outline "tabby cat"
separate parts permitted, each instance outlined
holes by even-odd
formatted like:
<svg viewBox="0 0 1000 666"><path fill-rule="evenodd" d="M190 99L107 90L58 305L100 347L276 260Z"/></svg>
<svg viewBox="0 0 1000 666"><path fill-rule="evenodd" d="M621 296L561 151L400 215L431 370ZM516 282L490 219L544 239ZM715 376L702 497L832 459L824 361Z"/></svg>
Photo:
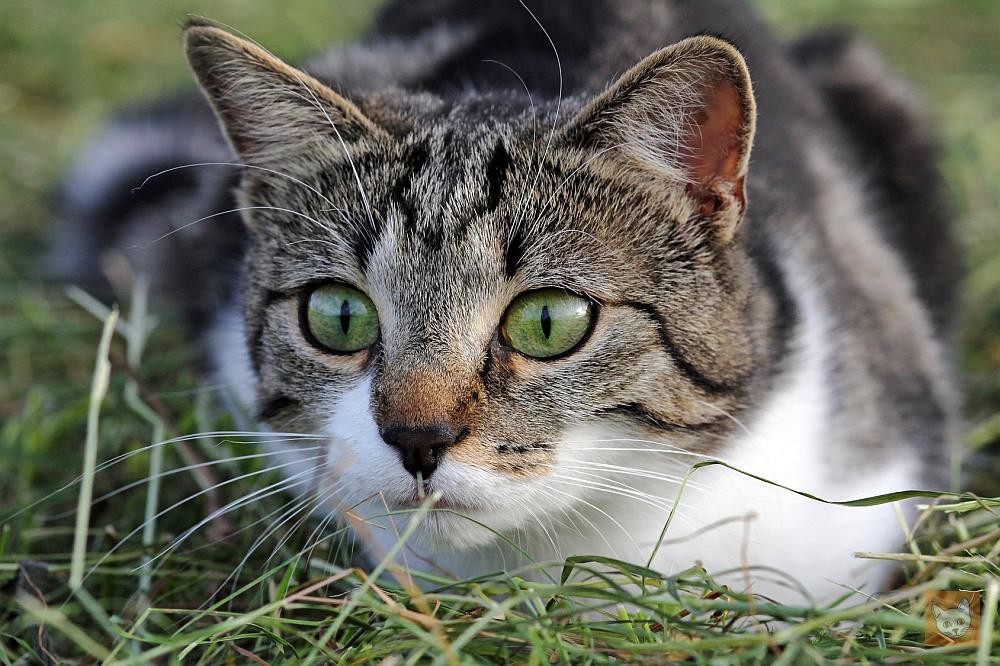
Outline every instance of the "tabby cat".
<svg viewBox="0 0 1000 666"><path fill-rule="evenodd" d="M202 21L184 30L186 55L208 102L184 95L124 114L85 151L66 184L55 256L65 278L92 284L103 253L122 250L198 335L233 407L267 430L321 434L328 444L322 461L283 443L292 474L314 474L328 505L354 524L374 560L386 552L426 494L439 494L436 507L406 544L409 565L464 576L524 565L526 552L542 563L577 554L607 555L644 563L651 555L690 466L709 458L822 498L843 500L914 487L941 486L957 418L949 357L955 272L953 245L931 144L912 96L869 49L847 34L827 30L784 45L748 7L730 0L528 1L397 0L384 8L365 39L292 67L254 42ZM844 584L876 590L887 573L851 557L853 551L896 549L903 538L892 507L846 508L823 504L718 465L694 471L652 566L668 574L700 562L714 572L766 565L732 574L738 586L788 598L789 575L818 597L841 593Z"/></svg>

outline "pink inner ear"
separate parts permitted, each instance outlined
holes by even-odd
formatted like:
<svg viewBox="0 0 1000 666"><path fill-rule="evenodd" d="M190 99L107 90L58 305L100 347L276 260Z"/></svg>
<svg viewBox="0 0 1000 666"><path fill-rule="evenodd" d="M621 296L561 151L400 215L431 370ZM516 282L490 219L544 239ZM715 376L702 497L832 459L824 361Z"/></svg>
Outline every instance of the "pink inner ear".
<svg viewBox="0 0 1000 666"><path fill-rule="evenodd" d="M731 82L725 79L712 82L701 91L701 106L691 119L686 137L682 160L684 167L694 183L709 190L716 181L735 182L740 179L741 143L745 122L740 93Z"/></svg>

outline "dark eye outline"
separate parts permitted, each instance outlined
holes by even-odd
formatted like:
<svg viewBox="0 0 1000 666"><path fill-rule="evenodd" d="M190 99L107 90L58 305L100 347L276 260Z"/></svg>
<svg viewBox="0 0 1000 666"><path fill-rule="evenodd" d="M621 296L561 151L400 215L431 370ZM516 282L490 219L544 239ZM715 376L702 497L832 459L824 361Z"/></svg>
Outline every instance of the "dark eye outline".
<svg viewBox="0 0 1000 666"><path fill-rule="evenodd" d="M497 339L505 348L514 352L524 358L539 362L557 361L568 357L584 347L591 337L596 327L596 323L600 315L601 309L601 303L585 294L560 287L541 287L520 292L510 300L499 320L496 335ZM504 331L504 323L514 303L523 297L538 292L550 289L561 290L585 300L589 303L590 319L586 330L578 342L565 351L552 356L542 357L532 356L521 351L512 345Z"/></svg>
<svg viewBox="0 0 1000 666"><path fill-rule="evenodd" d="M310 328L308 318L308 308L310 298L315 291L326 286L346 286L363 294L371 301L366 291L348 282L328 281L309 285L301 289L298 310L299 328L304 339L315 348L327 354L345 357L353 357L363 354L369 354L380 344L382 337L381 317L379 317L378 335L372 345L353 351L338 351L320 342L313 334Z"/></svg>

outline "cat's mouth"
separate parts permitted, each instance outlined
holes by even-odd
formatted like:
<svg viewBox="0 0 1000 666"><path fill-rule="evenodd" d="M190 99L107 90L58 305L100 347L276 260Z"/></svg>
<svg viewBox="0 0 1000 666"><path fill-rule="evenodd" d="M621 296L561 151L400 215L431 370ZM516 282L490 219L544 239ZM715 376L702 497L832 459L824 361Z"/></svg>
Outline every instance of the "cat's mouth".
<svg viewBox="0 0 1000 666"><path fill-rule="evenodd" d="M478 508L462 501L453 494L444 494L435 500L431 499L432 488L427 487L424 489L415 488L413 494L407 498L397 502L399 508L409 510L420 508L430 500L432 510L448 510L460 513L470 513L479 512Z"/></svg>

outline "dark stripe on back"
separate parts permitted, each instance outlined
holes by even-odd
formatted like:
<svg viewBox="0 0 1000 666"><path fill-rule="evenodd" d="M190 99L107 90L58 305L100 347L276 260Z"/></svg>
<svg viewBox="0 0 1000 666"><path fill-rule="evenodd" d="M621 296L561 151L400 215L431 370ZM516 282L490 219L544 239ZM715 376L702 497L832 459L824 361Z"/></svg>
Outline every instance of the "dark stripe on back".
<svg viewBox="0 0 1000 666"><path fill-rule="evenodd" d="M693 384L710 394L724 394L736 392L740 387L739 382L732 384L717 381L705 376L694 364L690 362L675 344L665 324L657 311L648 304L636 302L628 302L624 304L648 315L657 325L661 344L674 363Z"/></svg>

